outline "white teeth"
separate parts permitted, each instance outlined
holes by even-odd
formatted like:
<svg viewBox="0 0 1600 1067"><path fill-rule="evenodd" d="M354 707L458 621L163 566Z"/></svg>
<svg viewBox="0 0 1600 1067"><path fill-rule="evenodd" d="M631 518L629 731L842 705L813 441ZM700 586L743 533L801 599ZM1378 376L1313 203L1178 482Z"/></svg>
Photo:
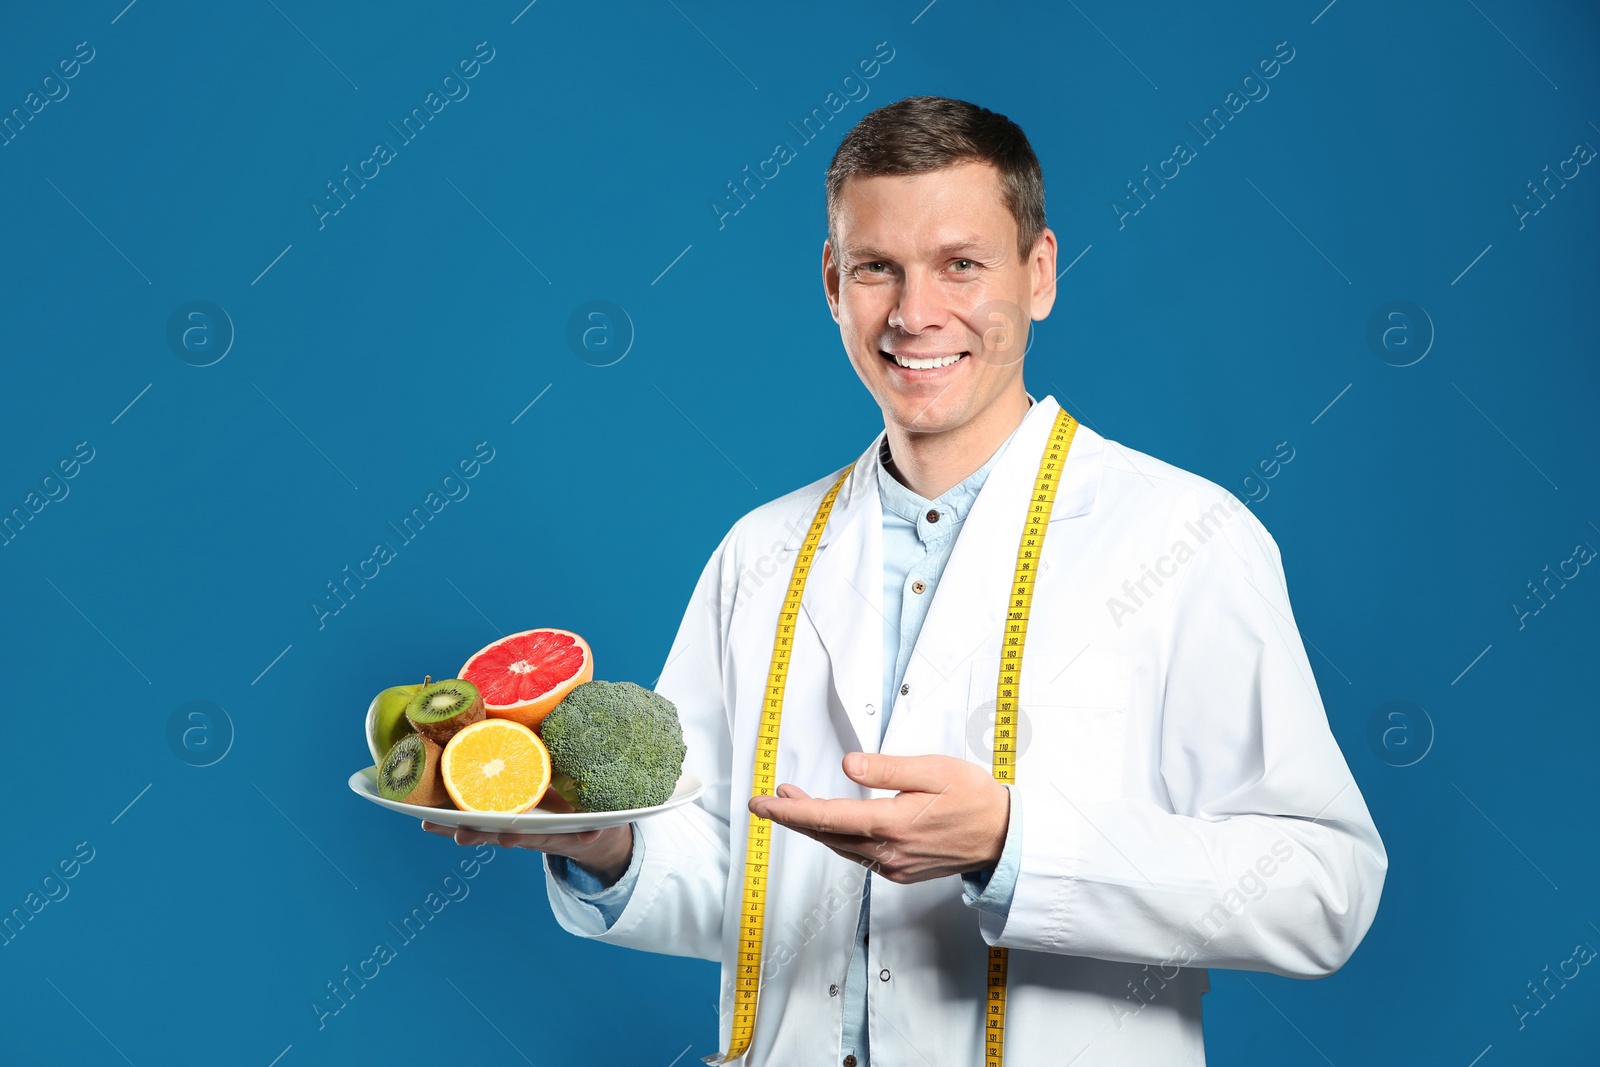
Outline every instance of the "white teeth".
<svg viewBox="0 0 1600 1067"><path fill-rule="evenodd" d="M932 369L947 366L957 362L961 357L961 353L940 357L920 358L907 357L896 354L893 357L897 364L904 368L911 369Z"/></svg>

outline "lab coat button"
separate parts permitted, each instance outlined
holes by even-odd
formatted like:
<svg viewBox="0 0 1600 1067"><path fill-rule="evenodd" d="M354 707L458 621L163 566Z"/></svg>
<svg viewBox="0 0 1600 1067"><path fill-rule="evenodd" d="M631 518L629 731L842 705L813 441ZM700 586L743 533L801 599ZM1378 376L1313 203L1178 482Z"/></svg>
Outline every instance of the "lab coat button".
<svg viewBox="0 0 1600 1067"><path fill-rule="evenodd" d="M867 704L865 707L866 714L870 716L875 714L875 706L871 704Z"/></svg>
<svg viewBox="0 0 1600 1067"><path fill-rule="evenodd" d="M924 593L926 589L926 583L920 580L913 582L912 586L913 592L919 594Z"/></svg>
<svg viewBox="0 0 1600 1067"><path fill-rule="evenodd" d="M834 997L838 996L839 988L837 984L830 984L829 989L829 993L830 997Z"/></svg>
<svg viewBox="0 0 1600 1067"><path fill-rule="evenodd" d="M902 696L908 695L910 690L909 684L902 684L899 691Z"/></svg>
<svg viewBox="0 0 1600 1067"><path fill-rule="evenodd" d="M890 980L891 975L889 969L885 968L880 971L879 976L880 980L886 982Z"/></svg>

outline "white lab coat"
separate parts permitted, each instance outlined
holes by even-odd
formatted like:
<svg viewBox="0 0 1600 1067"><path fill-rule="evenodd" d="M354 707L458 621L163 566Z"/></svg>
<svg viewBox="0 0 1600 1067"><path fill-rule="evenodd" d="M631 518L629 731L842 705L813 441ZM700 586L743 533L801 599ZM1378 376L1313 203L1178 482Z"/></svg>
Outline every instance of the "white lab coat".
<svg viewBox="0 0 1600 1067"><path fill-rule="evenodd" d="M1006 920L965 906L958 876L900 886L879 877L872 890L869 949L872 1066L981 1065L987 945L1011 948L1006 1063L1120 1067L1204 1063L1200 1002L1210 965L1316 978L1340 968L1372 924L1387 866L1386 853L1330 729L1291 612L1276 544L1246 507L1215 484L1078 427L1054 505L1027 633L1021 695L1024 717L1014 797L1022 819L1020 875ZM722 962L720 1049L728 1045L755 731L779 612L796 552L833 474L748 513L729 531L703 570L657 686L680 710L688 747L686 767L709 784L699 802L636 824L645 852L635 890L611 930L546 873L553 914L573 934L646 950ZM965 757L988 766L1002 627L1026 505L1057 405L1049 396L1033 405L969 511L917 642L880 751ZM841 758L852 750L878 751L883 670L881 513L874 468L881 437L859 457L836 502L808 581L789 676L776 778L821 797L873 796L842 775ZM803 835L774 827L759 1019L747 1063L783 1067L837 1062L845 981L865 871Z"/></svg>

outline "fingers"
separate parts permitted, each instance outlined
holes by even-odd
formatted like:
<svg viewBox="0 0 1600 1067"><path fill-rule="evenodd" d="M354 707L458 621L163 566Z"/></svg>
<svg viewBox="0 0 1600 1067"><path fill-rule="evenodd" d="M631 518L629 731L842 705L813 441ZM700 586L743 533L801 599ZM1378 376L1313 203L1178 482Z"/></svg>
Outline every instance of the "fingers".
<svg viewBox="0 0 1600 1067"><path fill-rule="evenodd" d="M973 765L945 756L894 756L857 752L846 755L842 764L845 773L854 781L867 787L902 792L941 792L948 787L964 767Z"/></svg>
<svg viewBox="0 0 1600 1067"><path fill-rule="evenodd" d="M874 875L898 884L907 884L959 872L958 868L938 862L930 862L929 858L918 853L900 848L889 842L848 835L842 835L797 828L796 832L816 840L840 857L864 868Z"/></svg>
<svg viewBox="0 0 1600 1067"><path fill-rule="evenodd" d="M802 794L798 796L765 796L752 798L748 808L754 814L793 829L859 836L871 836L880 818L873 805L881 805L882 801L843 799L813 799ZM779 792L795 789L786 785Z"/></svg>
<svg viewBox="0 0 1600 1067"><path fill-rule="evenodd" d="M572 845L586 845L594 842L600 835L599 829L563 834L530 834L486 832L442 825L423 820L421 828L427 832L453 839L457 845L474 846L487 844L561 854Z"/></svg>
<svg viewBox="0 0 1600 1067"><path fill-rule="evenodd" d="M499 844L499 834L472 830L430 823L425 821L422 828L429 832L452 838L456 844L463 846L474 846L484 844Z"/></svg>
<svg viewBox="0 0 1600 1067"><path fill-rule="evenodd" d="M512 847L556 854L566 855L573 845L586 845L595 841L601 835L599 830L588 830L579 832L559 834L524 834L508 832L490 835L491 843L497 844L503 847Z"/></svg>
<svg viewBox="0 0 1600 1067"><path fill-rule="evenodd" d="M871 868L893 860L897 854L897 850L887 842L862 837L805 830L796 830L800 833L817 841L844 858Z"/></svg>
<svg viewBox="0 0 1600 1067"><path fill-rule="evenodd" d="M817 841L844 858L870 867L887 856L892 857L894 853L893 847L882 841L863 835L831 832L802 825L792 825L780 823L797 833Z"/></svg>
<svg viewBox="0 0 1600 1067"><path fill-rule="evenodd" d="M822 800L810 798L795 786L779 786L776 796L753 797L749 803L750 811L818 842L844 859L864 867L880 877L902 884L950 873L937 863L930 866L926 852L893 828L906 817L903 798L864 800ZM927 799L937 799L937 793Z"/></svg>
<svg viewBox="0 0 1600 1067"><path fill-rule="evenodd" d="M439 824L424 820L421 825L424 831L453 839L458 845L475 845L487 843L497 843L496 839L499 835L469 830L451 826Z"/></svg>

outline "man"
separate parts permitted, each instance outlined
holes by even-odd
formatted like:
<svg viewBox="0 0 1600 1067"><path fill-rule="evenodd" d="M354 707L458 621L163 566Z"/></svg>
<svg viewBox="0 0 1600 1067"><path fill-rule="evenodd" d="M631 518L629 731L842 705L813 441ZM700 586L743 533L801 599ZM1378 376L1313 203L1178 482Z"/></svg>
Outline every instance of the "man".
<svg viewBox="0 0 1600 1067"><path fill-rule="evenodd" d="M1029 321L1046 318L1055 299L1056 238L1044 224L1042 176L1024 133L1006 118L959 101L922 96L875 110L845 137L827 173L829 235L821 253L825 293L852 365L882 410L886 429L840 480L833 474L751 512L734 525L705 566L657 686L681 711L691 771L709 784L698 803L612 830L550 837L454 833L463 845L489 841L546 851L549 898L559 923L578 936L723 962L721 1049L731 1049L749 820L772 820L758 1005L746 1061L755 1064L981 1064L984 1059L991 946L1007 947L1002 1051L1008 1064L1202 1064L1200 1005L1209 965L1317 977L1341 967L1372 923L1388 860L1328 725L1290 610L1276 544L1238 499L1209 482L1075 426L1062 464L1041 464L1048 443L1070 425L1053 399L1029 396L1021 376ZM841 482L808 572L787 671L773 795L751 796L757 737L781 605L806 533L834 482ZM1045 529L1025 621L1013 783L997 780L993 732L1004 641L1017 631L1013 583L1032 519ZM1054 504L1036 507L1041 467L1054 466Z"/></svg>

